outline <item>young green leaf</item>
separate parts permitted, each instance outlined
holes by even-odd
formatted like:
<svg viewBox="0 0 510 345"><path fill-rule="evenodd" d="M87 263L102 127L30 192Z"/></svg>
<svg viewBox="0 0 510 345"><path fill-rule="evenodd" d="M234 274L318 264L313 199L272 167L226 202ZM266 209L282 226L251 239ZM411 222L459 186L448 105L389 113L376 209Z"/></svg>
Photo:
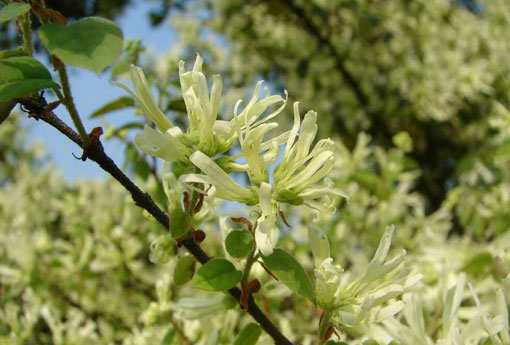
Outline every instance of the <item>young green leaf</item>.
<svg viewBox="0 0 510 345"><path fill-rule="evenodd" d="M90 115L90 118L94 118L114 111L130 107L133 107L135 104L134 100L130 97L121 97L107 103L95 111Z"/></svg>
<svg viewBox="0 0 510 345"><path fill-rule="evenodd" d="M179 259L175 267L174 271L173 280L175 284L179 286L187 283L192 279L193 271L193 265L195 262L194 256L186 255Z"/></svg>
<svg viewBox="0 0 510 345"><path fill-rule="evenodd" d="M13 57L0 60L0 101L11 99L17 97L23 97L43 89L50 88L58 88L59 86L53 81L49 72L44 65L35 59L28 57Z"/></svg>
<svg viewBox="0 0 510 345"><path fill-rule="evenodd" d="M262 332L262 328L257 324L254 323L250 323L244 327L238 335L234 343L234 345L255 345L257 342Z"/></svg>
<svg viewBox="0 0 510 345"><path fill-rule="evenodd" d="M9 116L12 110L16 104L16 101L12 100L7 100L3 101L0 101L0 124Z"/></svg>
<svg viewBox="0 0 510 345"><path fill-rule="evenodd" d="M262 257L265 264L269 269L279 280L293 291L307 298L315 304L315 295L313 287L309 278L303 267L298 262L294 257L285 251L279 248L275 248L272 254Z"/></svg>
<svg viewBox="0 0 510 345"><path fill-rule="evenodd" d="M44 46L48 49L51 54L55 55L66 64L90 70L99 74L109 65L111 64L120 53L122 49L123 35L121 29L114 23L106 19L95 17L88 17L65 26L52 23L43 25L39 30L39 35Z"/></svg>
<svg viewBox="0 0 510 345"><path fill-rule="evenodd" d="M214 258L209 261L198 269L192 280L193 288L210 291L220 291L227 290L237 285L240 281L242 277L242 272L238 271L231 262L222 258Z"/></svg>
<svg viewBox="0 0 510 345"><path fill-rule="evenodd" d="M161 343L161 345L171 345L175 336L175 331L174 329L170 329L165 335Z"/></svg>
<svg viewBox="0 0 510 345"><path fill-rule="evenodd" d="M20 16L24 14L30 10L30 5L26 4L13 2L3 7L0 11L0 23L2 23L15 19Z"/></svg>
<svg viewBox="0 0 510 345"><path fill-rule="evenodd" d="M182 236L188 232L191 226L192 222L191 216L180 208L177 208L171 211L170 218L170 230L171 234L174 239Z"/></svg>
<svg viewBox="0 0 510 345"><path fill-rule="evenodd" d="M254 245L253 235L249 231L243 230L233 230L227 235L225 242L226 249L229 254L234 258L241 259L247 257L254 249L255 243Z"/></svg>

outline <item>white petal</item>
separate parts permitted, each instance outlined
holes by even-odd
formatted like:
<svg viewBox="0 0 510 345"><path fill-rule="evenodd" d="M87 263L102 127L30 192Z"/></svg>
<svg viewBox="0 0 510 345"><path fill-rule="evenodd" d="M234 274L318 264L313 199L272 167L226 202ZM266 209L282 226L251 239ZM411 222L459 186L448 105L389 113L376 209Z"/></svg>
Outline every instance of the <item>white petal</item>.
<svg viewBox="0 0 510 345"><path fill-rule="evenodd" d="M191 152L191 150L181 143L177 138L165 133L160 133L159 131L155 130L148 126L145 126L143 131L139 133L135 136L135 144L143 151L150 155L159 157L167 161L186 161L188 156Z"/></svg>
<svg viewBox="0 0 510 345"><path fill-rule="evenodd" d="M252 197L252 193L248 189L244 188L238 184L210 158L206 155L199 151L197 151L192 155L190 157L190 161L194 164L200 169L214 182L213 184L219 189L223 188L230 193L237 194L240 198L244 199L248 199Z"/></svg>
<svg viewBox="0 0 510 345"><path fill-rule="evenodd" d="M276 219L273 217L266 217L262 216L258 219L257 228L255 234L255 239L257 246L261 253L265 256L272 254L273 250L276 245L278 240L279 232L278 228L276 224Z"/></svg>
<svg viewBox="0 0 510 345"><path fill-rule="evenodd" d="M316 266L322 262L327 258L330 257L330 251L329 242L327 237L315 224L310 224L308 227L308 237L311 249L315 260Z"/></svg>

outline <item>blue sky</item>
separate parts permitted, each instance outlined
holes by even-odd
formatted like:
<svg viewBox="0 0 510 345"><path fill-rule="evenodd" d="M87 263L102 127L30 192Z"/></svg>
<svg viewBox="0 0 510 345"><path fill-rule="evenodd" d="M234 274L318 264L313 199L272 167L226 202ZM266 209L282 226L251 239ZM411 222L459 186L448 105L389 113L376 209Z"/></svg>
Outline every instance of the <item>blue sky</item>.
<svg viewBox="0 0 510 345"><path fill-rule="evenodd" d="M104 177L105 173L93 162L89 161L84 162L74 159L72 152L79 156L81 152L79 148L54 129L41 121L25 120L30 127L29 139L44 143L50 156L58 167L69 181L73 181L77 179L91 179ZM93 72L75 68L70 68L69 72L72 91L78 109L88 131L97 126L101 126L101 122L97 119L88 119L89 115L99 107L117 97L127 95L124 91L109 84L109 74L108 70L99 77ZM151 2L139 0L129 7L123 16L116 23L122 28L125 40L132 38L141 38L143 43L150 51L163 52L169 49L175 33L168 22L164 23L155 29L151 27L148 21L148 13L151 8ZM108 141L103 143L106 151L119 165L123 163L124 147L119 141ZM133 117L132 111L120 111L109 116L108 121L115 124L122 123ZM71 121L64 107L60 106L55 112L66 122L70 125Z"/></svg>

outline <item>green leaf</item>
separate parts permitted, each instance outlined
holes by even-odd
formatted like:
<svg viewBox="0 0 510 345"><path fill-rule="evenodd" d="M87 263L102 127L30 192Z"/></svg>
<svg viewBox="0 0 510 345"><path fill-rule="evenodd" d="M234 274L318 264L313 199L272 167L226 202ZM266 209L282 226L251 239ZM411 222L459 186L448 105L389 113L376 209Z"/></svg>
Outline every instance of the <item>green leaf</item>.
<svg viewBox="0 0 510 345"><path fill-rule="evenodd" d="M161 345L168 345L172 344L175 334L175 333L174 329L170 329L165 335L161 343Z"/></svg>
<svg viewBox="0 0 510 345"><path fill-rule="evenodd" d="M469 260L464 266L463 271L469 275L474 277L481 278L489 272L491 267L493 263L493 258L491 254L487 252L483 252L476 255Z"/></svg>
<svg viewBox="0 0 510 345"><path fill-rule="evenodd" d="M132 107L136 104L135 103L133 99L129 97L121 97L107 103L95 111L90 115L90 118L93 118L101 116L108 113L116 111L122 109Z"/></svg>
<svg viewBox="0 0 510 345"><path fill-rule="evenodd" d="M225 241L226 250L232 257L240 259L247 257L254 249L255 245L254 243L253 236L249 231L243 230L232 230L228 235Z"/></svg>
<svg viewBox="0 0 510 345"><path fill-rule="evenodd" d="M186 234L189 230L192 224L192 220L190 215L182 210L181 208L177 208L172 210L170 214L170 231L173 238L178 238Z"/></svg>
<svg viewBox="0 0 510 345"><path fill-rule="evenodd" d="M102 138L102 139L107 140L112 138L113 137L117 137L123 140L126 136L126 132L129 130L134 129L143 129L145 125L144 123L140 122L129 122L118 127L113 130L108 130ZM138 150L134 149L138 152Z"/></svg>
<svg viewBox="0 0 510 345"><path fill-rule="evenodd" d="M29 11L31 7L27 4L17 3L10 3L2 8L0 11L0 23L2 23L15 19Z"/></svg>
<svg viewBox="0 0 510 345"><path fill-rule="evenodd" d="M179 259L175 267L174 271L173 280L176 285L180 286L185 284L191 280L193 275L193 265L195 261L194 257L190 255L186 255Z"/></svg>
<svg viewBox="0 0 510 345"><path fill-rule="evenodd" d="M42 25L38 32L42 42L51 54L55 55L66 64L90 70L99 73L112 63L122 50L123 35L121 29L114 23L106 19L95 17L89 17L80 20L68 25L63 25L51 23Z"/></svg>
<svg viewBox="0 0 510 345"><path fill-rule="evenodd" d="M265 264L269 269L279 280L293 291L309 299L315 304L315 295L313 287L307 274L303 268L294 257L285 251L279 248L275 248L272 254L262 257Z"/></svg>
<svg viewBox="0 0 510 345"><path fill-rule="evenodd" d="M234 343L234 345L255 345L257 342L262 332L262 328L257 324L254 323L250 323L244 327L238 335Z"/></svg>
<svg viewBox="0 0 510 345"><path fill-rule="evenodd" d="M242 277L242 272L238 271L231 262L222 258L214 258L209 261L198 269L192 280L193 288L210 291L220 291L227 290L237 285L240 281Z"/></svg>
<svg viewBox="0 0 510 345"><path fill-rule="evenodd" d="M0 123L1 125L10 114L17 102L11 99L10 100L0 101Z"/></svg>
<svg viewBox="0 0 510 345"><path fill-rule="evenodd" d="M17 97L23 97L43 89L50 88L58 88L59 86L52 80L49 72L43 64L33 58L27 57L14 57L0 60L0 101L11 99Z"/></svg>

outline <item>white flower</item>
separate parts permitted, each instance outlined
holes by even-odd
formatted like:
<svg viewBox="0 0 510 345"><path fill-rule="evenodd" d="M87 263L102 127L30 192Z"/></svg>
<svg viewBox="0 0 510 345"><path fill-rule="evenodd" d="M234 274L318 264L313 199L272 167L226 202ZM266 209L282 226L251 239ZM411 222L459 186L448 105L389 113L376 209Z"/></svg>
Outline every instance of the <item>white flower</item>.
<svg viewBox="0 0 510 345"><path fill-rule="evenodd" d="M277 223L275 208L272 202L271 193L271 185L264 182L260 185L259 196L259 204L261 211L261 215L258 219L257 223L257 227L255 231L255 240L258 248L263 255L270 255L277 243L279 235L279 231Z"/></svg>
<svg viewBox="0 0 510 345"><path fill-rule="evenodd" d="M222 81L221 76L217 75L213 76L213 82L210 97L205 76L202 72L203 59L197 54L194 66L191 71L186 72L184 68L184 61L179 61L179 72L182 92L189 120L189 128L188 132L191 137L193 142L196 142L198 149L210 156L215 155L218 151L217 139L214 134L215 123L221 107Z"/></svg>
<svg viewBox="0 0 510 345"><path fill-rule="evenodd" d="M219 294L215 294L209 298L195 298L187 297L179 299L177 303L178 308L183 311L183 317L187 319L196 319L201 318L207 315L214 314L224 311L236 305L235 301L231 296Z"/></svg>
<svg viewBox="0 0 510 345"><path fill-rule="evenodd" d="M481 324L484 331L488 334L492 344L495 345L510 345L510 340L508 318L508 306L506 302L504 294L501 288L497 289L496 296L497 305L495 309L495 318L490 319L485 312L478 297L470 283L469 286L476 304L479 311L479 316L481 320Z"/></svg>
<svg viewBox="0 0 510 345"><path fill-rule="evenodd" d="M254 128L259 126L259 125L268 121L278 115L285 108L287 100L287 94L285 90L285 99L278 95L271 95L266 86L267 95L260 100L258 100L263 81L259 81L256 86L252 97L242 112L238 112L240 106L243 100L238 100L234 108L234 116L231 122L231 134L235 134L238 128L243 131L250 127ZM280 102L283 102L281 106L271 113L259 120L259 119L269 107Z"/></svg>
<svg viewBox="0 0 510 345"><path fill-rule="evenodd" d="M335 143L330 139L321 139L310 152L310 148L317 133L317 113L311 110L305 115L302 126L300 122L299 107L297 101L294 105L294 124L289 134L282 162L275 170L274 178L277 200L294 204L299 204L303 203L322 212L333 213L335 209L333 204L335 196L347 197L344 193L338 189L327 186L313 186L318 182L325 178L334 166L334 153ZM326 199L324 203L317 200L318 199ZM300 128L299 138L296 140Z"/></svg>
<svg viewBox="0 0 510 345"><path fill-rule="evenodd" d="M203 174L188 174L180 177L181 181L189 184L194 183L202 183L207 185L211 185L215 187L213 191L215 196L225 200L242 202L248 205L254 205L257 201L257 196L251 189L243 187L237 183L210 158L205 154L199 151L195 151L189 158L191 162L203 172ZM191 189L194 186L189 185Z"/></svg>
<svg viewBox="0 0 510 345"><path fill-rule="evenodd" d="M188 161L188 156L193 152L187 147L179 140L177 136L171 135L176 132L177 132L178 128L170 128L167 132L163 133L153 129L149 126L145 126L143 131L139 133L135 136L135 143L140 150L150 155L161 158L169 162L175 161L186 162Z"/></svg>
<svg viewBox="0 0 510 345"><path fill-rule="evenodd" d="M340 278L340 274L344 271L340 266L332 264L333 258L327 258L322 262L318 268L314 269L314 272L316 279L315 285L316 289L316 296L318 305L322 308L327 310L333 306L335 300L335 296L341 281Z"/></svg>
<svg viewBox="0 0 510 345"><path fill-rule="evenodd" d="M327 236L314 224L310 224L308 227L308 237L310 245L315 262L316 267L321 265L323 261L330 257L330 253L329 242Z"/></svg>
<svg viewBox="0 0 510 345"><path fill-rule="evenodd" d="M410 270L402 268L405 251L391 260L386 261L394 229L393 227L387 227L374 257L369 264L364 275L347 284L343 282L337 292L335 313L333 319L344 327L354 327L362 323L378 323L394 315L402 310L404 303L392 299L400 295L407 289L421 279L421 275L409 276Z"/></svg>
<svg viewBox="0 0 510 345"><path fill-rule="evenodd" d="M136 92L131 91L127 86L119 82L110 82L111 84L119 87L128 92L140 107L143 113L153 121L161 132L165 132L170 128L174 127L172 123L160 109L158 106L156 101L152 95L150 88L142 69L139 67L132 65L130 69L130 76Z"/></svg>

